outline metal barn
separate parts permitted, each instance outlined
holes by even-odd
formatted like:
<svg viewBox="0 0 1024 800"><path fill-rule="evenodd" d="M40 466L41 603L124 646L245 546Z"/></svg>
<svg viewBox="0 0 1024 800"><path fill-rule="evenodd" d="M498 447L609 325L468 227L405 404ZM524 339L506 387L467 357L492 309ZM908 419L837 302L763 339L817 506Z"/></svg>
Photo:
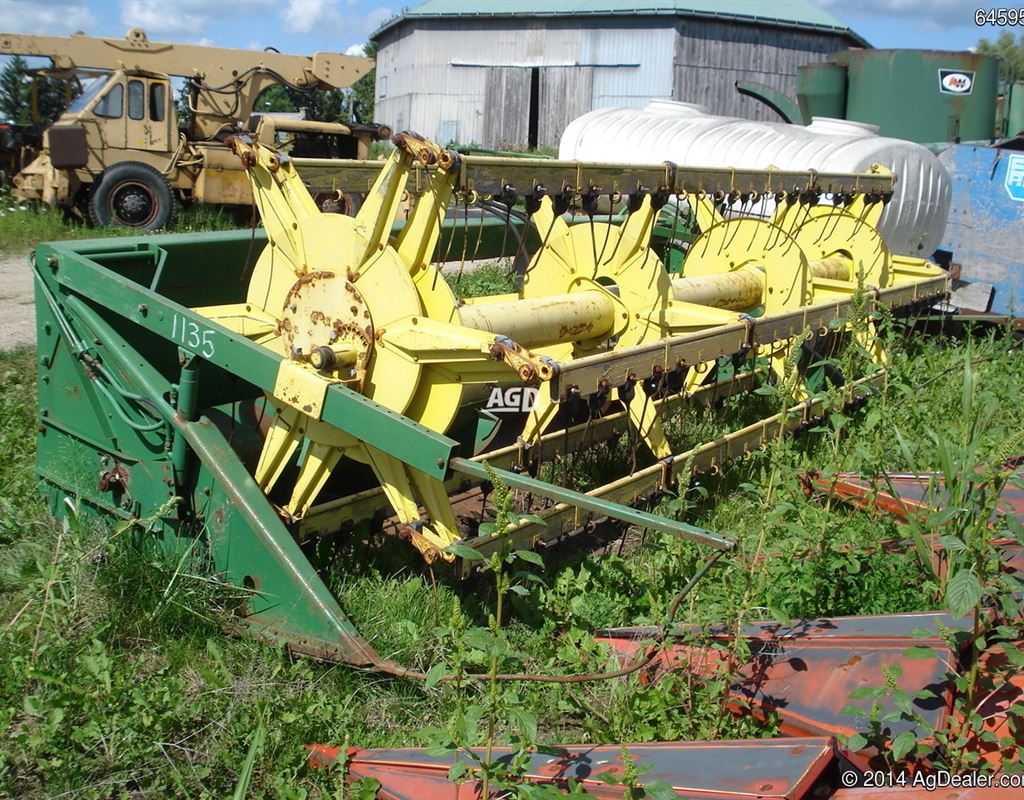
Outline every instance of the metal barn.
<svg viewBox="0 0 1024 800"><path fill-rule="evenodd" d="M399 130L409 128L440 141L496 147L556 146L568 121L599 107L642 106L656 97L704 104L710 112L762 120L777 119L773 110L736 92L736 81L755 81L793 96L797 67L840 49L869 46L863 39L809 0L550 0L428 0L383 24L372 36L378 44L375 117Z"/></svg>

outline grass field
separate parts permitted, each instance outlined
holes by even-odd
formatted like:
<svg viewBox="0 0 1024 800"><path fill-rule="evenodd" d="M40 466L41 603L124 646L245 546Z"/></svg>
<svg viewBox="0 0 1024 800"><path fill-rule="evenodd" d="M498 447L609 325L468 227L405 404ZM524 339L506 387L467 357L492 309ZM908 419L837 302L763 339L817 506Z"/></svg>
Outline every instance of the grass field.
<svg viewBox="0 0 1024 800"><path fill-rule="evenodd" d="M312 741L380 747L434 743L621 741L770 735L772 727L725 713L721 685L698 686L676 677L645 688L634 680L566 686L414 684L291 656L279 647L224 637L219 624L233 592L209 576L134 545L114 530L53 522L36 493L33 475L34 353L25 349L0 358L0 593L0 797L221 797L247 785L249 797L340 797L341 772L307 773L303 745ZM887 520L809 501L799 485L800 469L940 468L943 443L971 438L979 460L1003 456L1008 442L1020 442L1024 361L1002 339L938 346L912 338L894 353L893 375L884 393L848 417L835 411L821 430L738 464L681 503L689 521L738 538L741 546L707 578L681 615L695 622L921 610L943 605L943 596L913 553L881 556L860 550L902 533ZM465 592L453 581L432 582L417 569L382 574L370 563L344 563L329 579L347 611L386 656L423 669L443 662L449 672L490 667L560 674L599 669L608 663L589 633L598 627L660 621L674 593L700 562L698 549L670 537L648 536L615 555L589 552L585 541L506 599L513 608L493 641L495 593L484 579ZM964 416L965 370L974 400L970 414L985 414L984 427L970 427ZM909 449L892 446L898 433Z"/></svg>

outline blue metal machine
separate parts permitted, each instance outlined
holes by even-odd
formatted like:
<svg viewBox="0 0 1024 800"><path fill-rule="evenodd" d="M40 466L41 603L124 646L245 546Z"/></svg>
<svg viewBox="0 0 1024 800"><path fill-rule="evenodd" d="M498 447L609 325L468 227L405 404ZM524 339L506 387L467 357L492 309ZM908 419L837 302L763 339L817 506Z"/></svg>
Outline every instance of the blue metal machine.
<svg viewBox="0 0 1024 800"><path fill-rule="evenodd" d="M952 303L966 310L1024 316L1024 137L993 144L954 144L938 155L951 177L953 191L951 208L941 249L952 254L953 261L960 264L960 280L966 284L953 292Z"/></svg>

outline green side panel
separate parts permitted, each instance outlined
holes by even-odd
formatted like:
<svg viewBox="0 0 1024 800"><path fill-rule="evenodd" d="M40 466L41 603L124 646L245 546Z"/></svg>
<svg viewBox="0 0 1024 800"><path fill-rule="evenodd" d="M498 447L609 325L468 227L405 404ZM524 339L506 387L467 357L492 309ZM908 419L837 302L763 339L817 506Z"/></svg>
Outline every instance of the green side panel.
<svg viewBox="0 0 1024 800"><path fill-rule="evenodd" d="M1009 102L1006 116L1007 120L1006 136L1011 137L1024 132L1024 82L1016 82L1010 86L1009 93Z"/></svg>
<svg viewBox="0 0 1024 800"><path fill-rule="evenodd" d="M227 581L248 591L245 614L238 619L256 635L285 641L294 649L320 657L362 665L373 663L374 655L314 569L217 426L205 418L188 425L184 433L197 460L191 498L200 518L217 569Z"/></svg>
<svg viewBox="0 0 1024 800"><path fill-rule="evenodd" d="M911 50L848 50L829 56L832 62L846 66L848 71L848 89L845 118L850 120L878 125L881 135L911 140L919 143L960 140L967 141L988 139L995 135L995 119L998 88L998 61L995 57L973 53ZM959 78L942 82L953 73L969 78L969 83Z"/></svg>
<svg viewBox="0 0 1024 800"><path fill-rule="evenodd" d="M804 124L809 124L814 116L842 119L846 117L847 71L843 65L827 64L804 65L798 68L797 79L797 93L800 115Z"/></svg>
<svg viewBox="0 0 1024 800"><path fill-rule="evenodd" d="M83 514L113 520L141 522L134 530L174 553L207 554L217 572L245 593L236 622L258 635L282 640L299 651L365 666L378 658L352 625L250 473L261 444L254 435L265 392L274 389L282 357L192 312L186 304L241 301L254 250L253 234L240 232L40 245L36 252L34 273L39 347L38 477L54 514L65 515L69 498ZM333 385L325 398L323 419L391 453L428 474L443 478L456 443L343 387ZM197 390L178 392L186 378Z"/></svg>

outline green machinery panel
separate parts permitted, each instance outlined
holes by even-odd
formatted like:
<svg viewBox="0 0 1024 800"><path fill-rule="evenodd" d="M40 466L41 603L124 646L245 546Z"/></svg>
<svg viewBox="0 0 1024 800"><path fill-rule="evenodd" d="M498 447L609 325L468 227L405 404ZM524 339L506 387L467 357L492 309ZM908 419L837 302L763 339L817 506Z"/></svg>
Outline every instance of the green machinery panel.
<svg viewBox="0 0 1024 800"><path fill-rule="evenodd" d="M847 50L829 57L833 63L846 66L847 74L846 119L878 125L881 135L921 142L986 140L994 136L998 78L998 61L995 57L967 52L900 50Z"/></svg>

